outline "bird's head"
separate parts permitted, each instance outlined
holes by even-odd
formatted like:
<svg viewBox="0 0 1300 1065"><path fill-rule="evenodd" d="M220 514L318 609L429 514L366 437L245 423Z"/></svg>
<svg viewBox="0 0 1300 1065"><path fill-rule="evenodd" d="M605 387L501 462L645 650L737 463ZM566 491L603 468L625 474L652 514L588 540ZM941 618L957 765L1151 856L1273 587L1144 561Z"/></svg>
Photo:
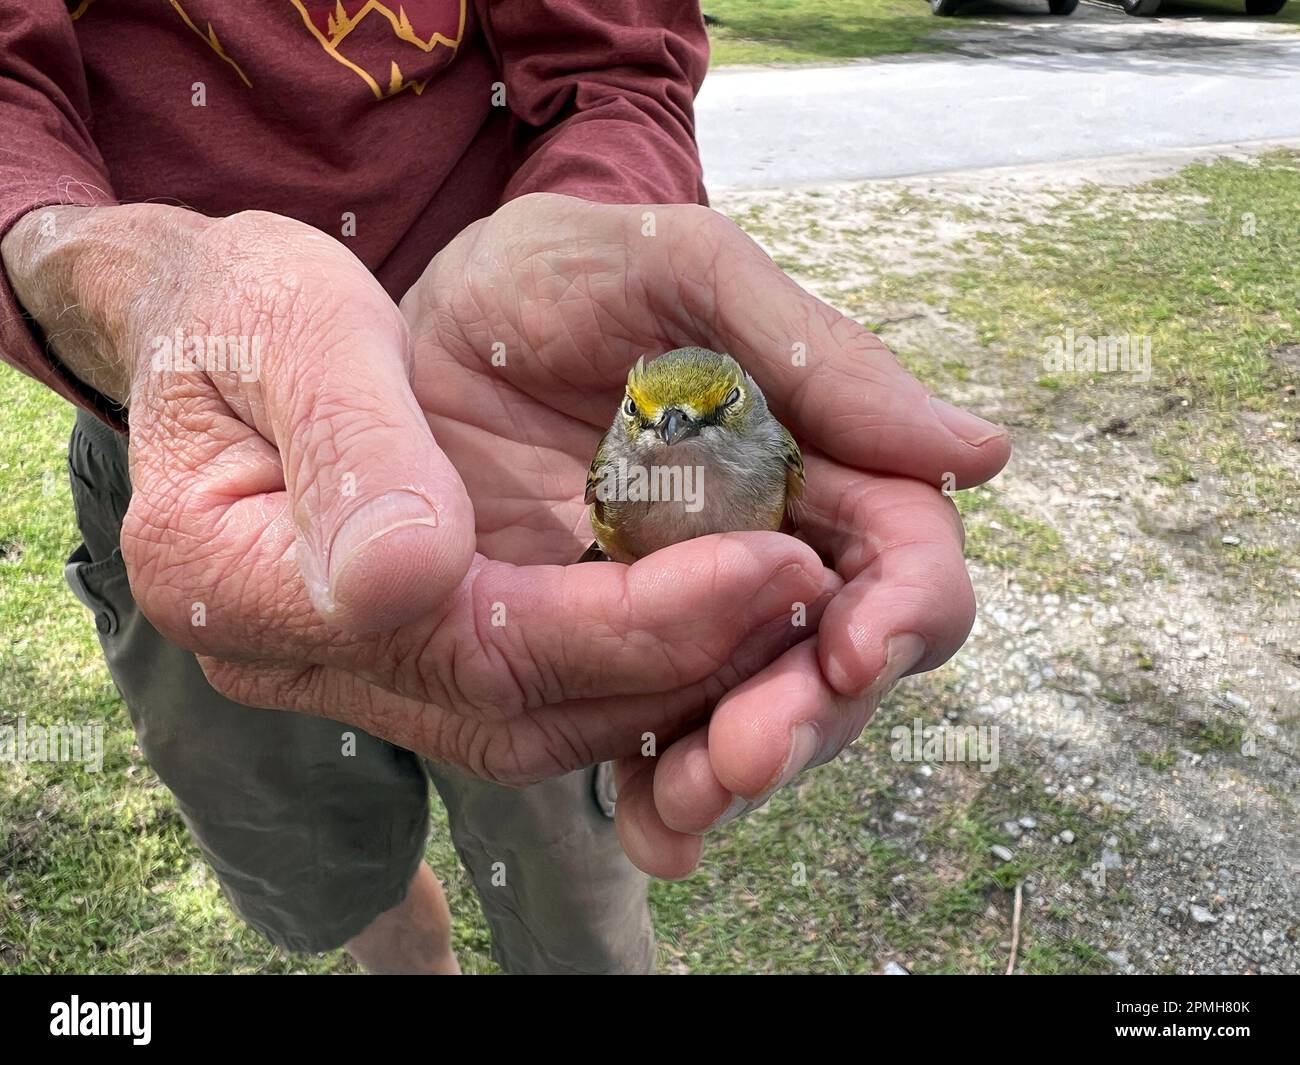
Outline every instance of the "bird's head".
<svg viewBox="0 0 1300 1065"><path fill-rule="evenodd" d="M629 441L638 442L650 434L665 446L715 432L736 433L742 430L753 413L766 406L756 384L733 358L704 348L688 347L671 351L648 362L642 357L629 373L621 411Z"/></svg>

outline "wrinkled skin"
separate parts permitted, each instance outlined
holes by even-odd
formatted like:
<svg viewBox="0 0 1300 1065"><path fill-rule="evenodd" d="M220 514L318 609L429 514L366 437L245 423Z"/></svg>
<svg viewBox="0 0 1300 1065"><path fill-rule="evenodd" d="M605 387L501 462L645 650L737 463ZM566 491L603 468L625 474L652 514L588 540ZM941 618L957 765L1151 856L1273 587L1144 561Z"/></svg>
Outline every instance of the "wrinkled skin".
<svg viewBox="0 0 1300 1065"><path fill-rule="evenodd" d="M126 347L139 353L149 337L175 331L263 335L262 374L155 372L140 355L131 383L133 500L122 535L129 576L142 609L171 638L197 651L212 684L237 701L326 715L492 779L519 785L605 759L620 759L619 833L632 860L652 874L682 876L696 864L704 830L759 803L803 766L825 762L857 735L887 688L903 674L937 667L965 640L974 610L954 507L933 485L980 483L1006 463L1008 439L993 427L948 410L962 437L948 430L923 390L871 335L797 288L734 226L702 207L601 207L558 196L531 196L506 206L443 250L398 309L342 245L291 220L253 212L212 223L174 266L176 283L140 299L129 320ZM582 501L585 471L634 357L690 343L730 352L743 362L805 448L809 488L801 540L773 533L719 535L681 544L626 567L611 563L569 565L590 541ZM642 237L643 211L654 210L657 236ZM641 757L645 733L654 733L658 758ZM793 344L806 344L806 366L790 359ZM806 625L791 624L797 603L806 604Z"/></svg>
<svg viewBox="0 0 1300 1065"><path fill-rule="evenodd" d="M789 774L794 726L807 725L806 765L827 761L858 734L887 688L903 674L936 667L961 645L973 620L974 600L961 555L961 525L948 499L924 482L970 485L996 474L1010 454L1005 433L967 416L959 439L938 420L922 387L899 367L878 339L797 287L740 230L712 211L693 207L654 207L656 236L642 236L644 208L605 207L542 195L509 206L466 232L441 254L401 304L416 341L414 388L440 444L460 472L475 506L479 551L515 563L566 563L591 542L582 498L587 466L623 390L627 368L637 357L695 343L732 353L756 376L778 414L804 444L809 488L801 534L835 565L837 592L817 627L770 666L727 694L714 712L652 760L636 754L620 763L619 827L626 847L638 864L664 876L688 872L699 856L698 834L723 816L758 804ZM805 344L805 366L791 360L795 343Z"/></svg>

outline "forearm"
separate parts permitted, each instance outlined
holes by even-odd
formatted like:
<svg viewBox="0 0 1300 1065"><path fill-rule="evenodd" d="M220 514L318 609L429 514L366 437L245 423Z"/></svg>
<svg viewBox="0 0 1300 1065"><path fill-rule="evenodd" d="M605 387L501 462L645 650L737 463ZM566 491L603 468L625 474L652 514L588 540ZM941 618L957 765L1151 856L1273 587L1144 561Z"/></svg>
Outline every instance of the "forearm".
<svg viewBox="0 0 1300 1065"><path fill-rule="evenodd" d="M51 355L84 384L123 407L129 402L131 367L138 353L132 349L132 325L141 307L173 287L187 248L212 220L183 208L154 204L101 207L58 206L35 209L18 221L0 243L0 261L18 300L43 332Z"/></svg>
<svg viewBox="0 0 1300 1065"><path fill-rule="evenodd" d="M497 0L485 6L487 33L501 61L509 105L517 121L523 149L504 197L508 200L533 192L555 192L607 203L705 202L701 169L694 138L693 100L707 69L708 43L698 4L671 0L613 0L597 5L561 0Z"/></svg>

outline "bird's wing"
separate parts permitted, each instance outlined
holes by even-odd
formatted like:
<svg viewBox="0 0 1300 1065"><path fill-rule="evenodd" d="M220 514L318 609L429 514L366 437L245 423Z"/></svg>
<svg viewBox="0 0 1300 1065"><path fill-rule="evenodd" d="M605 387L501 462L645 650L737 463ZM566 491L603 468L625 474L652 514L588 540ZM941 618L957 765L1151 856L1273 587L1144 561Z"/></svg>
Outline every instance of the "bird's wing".
<svg viewBox="0 0 1300 1065"><path fill-rule="evenodd" d="M587 475L584 500L587 505L595 504L597 498L596 494L600 478L600 472L605 463L605 446L610 434L608 429L601 439L597 447Z"/></svg>
<svg viewBox="0 0 1300 1065"><path fill-rule="evenodd" d="M597 447L587 475L584 501L589 507L589 520L597 539L592 543L579 559L578 562L601 561L610 561L611 557L608 550L609 545L617 543L617 538L614 530L604 519L604 508L597 494L603 471L606 464L606 444L612 429L603 435Z"/></svg>
<svg viewBox="0 0 1300 1065"><path fill-rule="evenodd" d="M799 505L803 497L806 485L805 467L800 449L792 434L782 425L782 445L781 456L785 466L786 476L786 513L797 526Z"/></svg>

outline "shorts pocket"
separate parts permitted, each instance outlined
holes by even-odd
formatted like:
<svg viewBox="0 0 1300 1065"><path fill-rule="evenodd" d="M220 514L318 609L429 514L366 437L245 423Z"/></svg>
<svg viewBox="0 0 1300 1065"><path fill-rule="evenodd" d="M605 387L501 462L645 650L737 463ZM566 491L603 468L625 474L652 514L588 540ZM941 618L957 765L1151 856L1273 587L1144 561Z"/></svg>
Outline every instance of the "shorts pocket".
<svg viewBox="0 0 1300 1065"><path fill-rule="evenodd" d="M120 549L115 548L111 554L94 562L87 547L83 542L68 558L64 568L65 579L78 600L94 614L97 631L104 637L116 634L122 623L122 610L114 604L124 602L120 597L124 592L129 597L129 589L124 562Z"/></svg>

